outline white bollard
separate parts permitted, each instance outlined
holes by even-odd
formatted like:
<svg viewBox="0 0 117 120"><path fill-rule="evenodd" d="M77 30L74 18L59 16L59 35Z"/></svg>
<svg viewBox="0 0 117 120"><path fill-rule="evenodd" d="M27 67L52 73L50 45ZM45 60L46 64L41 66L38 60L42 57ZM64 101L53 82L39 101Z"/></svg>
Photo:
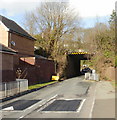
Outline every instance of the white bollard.
<svg viewBox="0 0 117 120"><path fill-rule="evenodd" d="M90 73L85 73L85 80L88 80L90 77Z"/></svg>
<svg viewBox="0 0 117 120"><path fill-rule="evenodd" d="M95 75L93 72L89 78L91 80L99 81L99 75L95 73Z"/></svg>
<svg viewBox="0 0 117 120"><path fill-rule="evenodd" d="M93 74L97 73L96 72L93 68L92 73Z"/></svg>

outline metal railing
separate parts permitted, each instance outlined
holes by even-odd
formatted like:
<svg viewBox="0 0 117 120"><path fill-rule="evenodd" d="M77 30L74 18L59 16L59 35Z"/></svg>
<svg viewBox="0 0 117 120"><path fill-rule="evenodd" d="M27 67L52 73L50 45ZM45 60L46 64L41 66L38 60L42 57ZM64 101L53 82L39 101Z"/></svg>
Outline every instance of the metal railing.
<svg viewBox="0 0 117 120"><path fill-rule="evenodd" d="M16 79L16 81L6 82L0 83L0 99L7 97L12 96L21 92L28 90L28 80L26 79Z"/></svg>

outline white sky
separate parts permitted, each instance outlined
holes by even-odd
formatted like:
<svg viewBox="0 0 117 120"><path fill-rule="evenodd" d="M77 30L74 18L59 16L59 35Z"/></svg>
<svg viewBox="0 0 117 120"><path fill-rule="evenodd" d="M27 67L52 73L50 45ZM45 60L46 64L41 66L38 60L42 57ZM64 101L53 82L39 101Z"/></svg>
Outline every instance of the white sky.
<svg viewBox="0 0 117 120"><path fill-rule="evenodd" d="M23 25L24 13L25 15L26 11L31 11L35 9L35 8L39 6L40 2L45 2L43 1L52 2L58 2L60 1L69 2L70 7L74 8L76 12L78 12L80 17L83 19L83 26L87 28L88 27L93 27L95 24L97 19L97 17L100 22L104 22L104 23L108 22L109 17L111 14L113 9L115 9L115 3L117 0L0 0L0 15L6 16L6 17L15 21L21 25Z"/></svg>
<svg viewBox="0 0 117 120"><path fill-rule="evenodd" d="M115 4L116 0L45 0L46 1L50 1L54 2L61 1L68 1L70 2L70 6L75 8L76 11L79 12L80 16L83 17L91 17L102 16L106 16L111 14L113 9L115 9ZM12 16L18 13L21 13L25 11L29 11L33 9L37 6L38 6L39 2L44 1L44 0L0 0L1 1L0 4L0 10L5 11L9 15L7 16Z"/></svg>
<svg viewBox="0 0 117 120"><path fill-rule="evenodd" d="M116 0L68 0L70 1L70 5L76 9L76 11L79 11L79 14L83 17L89 17L102 16L106 16L111 14L113 9L115 9L115 4Z"/></svg>

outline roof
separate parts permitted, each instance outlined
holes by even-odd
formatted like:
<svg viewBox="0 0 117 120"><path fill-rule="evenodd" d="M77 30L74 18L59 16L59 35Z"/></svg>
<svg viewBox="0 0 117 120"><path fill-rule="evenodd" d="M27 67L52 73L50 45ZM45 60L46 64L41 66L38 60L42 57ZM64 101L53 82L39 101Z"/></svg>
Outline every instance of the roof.
<svg viewBox="0 0 117 120"><path fill-rule="evenodd" d="M14 50L2 44L0 44L0 52L12 54L17 54L17 51Z"/></svg>
<svg viewBox="0 0 117 120"><path fill-rule="evenodd" d="M35 38L34 38L30 35L22 28L15 22L14 21L9 19L5 17L0 15L0 21L8 28L10 32L14 32L21 35L22 36L24 36L30 39L35 40Z"/></svg>
<svg viewBox="0 0 117 120"><path fill-rule="evenodd" d="M22 57L19 59L29 64L34 65L35 65L35 57Z"/></svg>

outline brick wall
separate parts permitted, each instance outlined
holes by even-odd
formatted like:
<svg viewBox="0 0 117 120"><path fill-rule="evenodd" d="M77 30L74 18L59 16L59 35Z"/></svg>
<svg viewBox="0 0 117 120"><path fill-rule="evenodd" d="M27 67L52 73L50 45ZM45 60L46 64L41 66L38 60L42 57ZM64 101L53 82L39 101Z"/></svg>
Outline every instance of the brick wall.
<svg viewBox="0 0 117 120"><path fill-rule="evenodd" d="M16 69L19 68L20 68L23 74L22 73L21 78L26 79L28 79L29 83L29 85L31 85L41 83L50 81L53 74L54 76L55 72L55 66L54 62L49 60L43 59L36 59L35 61L35 65L29 64L28 62L21 60L20 60L19 64Z"/></svg>
<svg viewBox="0 0 117 120"><path fill-rule="evenodd" d="M34 55L34 40L31 40L27 38L14 33L9 33L9 40L8 38L9 42L9 47L10 47L15 50L17 51L17 49L19 53L30 55ZM14 46L10 44L12 40L13 41L15 42L15 46Z"/></svg>
<svg viewBox="0 0 117 120"><path fill-rule="evenodd" d="M14 81L16 77L15 71L14 70L14 66L13 68L14 64L14 60L12 59L14 59L14 55L5 53L0 53L0 55L2 59L1 58L2 61L0 63L0 72L2 75L1 79L0 77L1 80L0 81L5 82Z"/></svg>
<svg viewBox="0 0 117 120"><path fill-rule="evenodd" d="M3 71L0 70L2 74L2 82L6 82L15 81L16 79L16 75L14 70L1 70Z"/></svg>
<svg viewBox="0 0 117 120"><path fill-rule="evenodd" d="M3 53L2 56L2 70L13 70L13 63L14 65L13 60L13 55L11 54ZM1 54L1 53L0 52L0 54Z"/></svg>

